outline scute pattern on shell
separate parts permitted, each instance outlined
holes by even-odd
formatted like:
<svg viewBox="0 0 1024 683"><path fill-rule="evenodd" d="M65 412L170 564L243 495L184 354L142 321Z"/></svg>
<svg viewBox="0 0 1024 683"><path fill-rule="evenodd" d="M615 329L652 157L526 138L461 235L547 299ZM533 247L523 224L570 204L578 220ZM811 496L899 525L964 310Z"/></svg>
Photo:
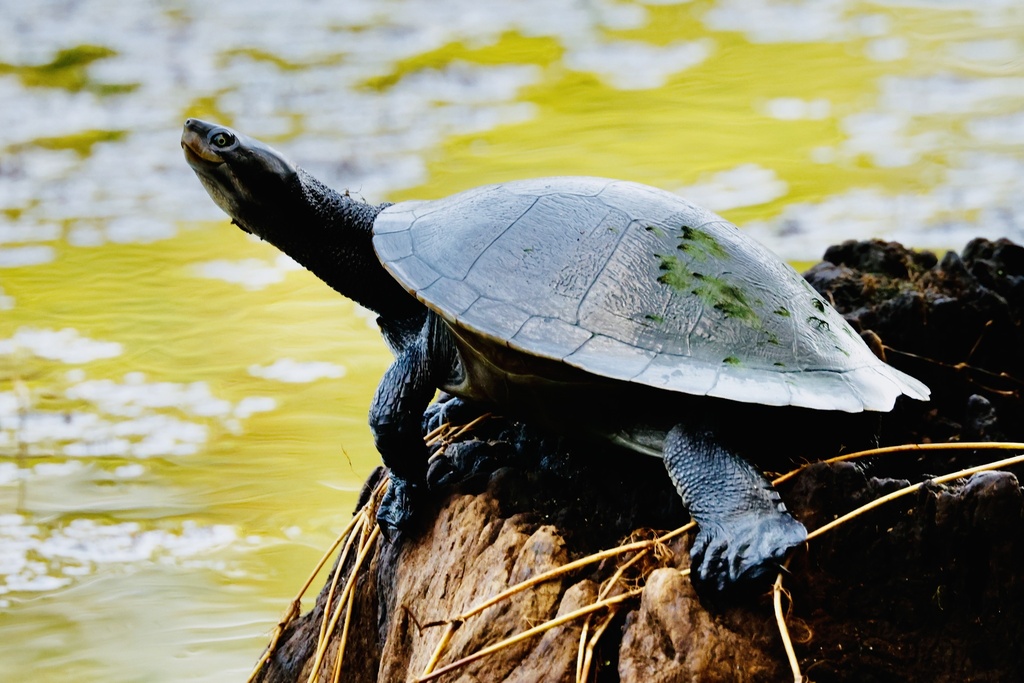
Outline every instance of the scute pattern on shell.
<svg viewBox="0 0 1024 683"><path fill-rule="evenodd" d="M382 212L375 224L374 245L384 266L417 297L451 324L528 354L561 361L594 374L670 390L755 403L850 411L889 410L900 393L926 399L926 386L878 360L843 319L798 273L726 220L671 193L635 183L587 177L560 177L511 182L478 188L440 200L398 203Z"/></svg>

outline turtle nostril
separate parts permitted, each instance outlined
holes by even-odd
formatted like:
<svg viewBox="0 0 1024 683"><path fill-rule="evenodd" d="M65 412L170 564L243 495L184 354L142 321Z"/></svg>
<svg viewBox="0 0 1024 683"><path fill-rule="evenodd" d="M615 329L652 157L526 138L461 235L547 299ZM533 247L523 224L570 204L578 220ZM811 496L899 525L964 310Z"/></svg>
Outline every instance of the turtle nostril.
<svg viewBox="0 0 1024 683"><path fill-rule="evenodd" d="M189 126L192 124L193 120L190 118L185 121L185 126Z"/></svg>

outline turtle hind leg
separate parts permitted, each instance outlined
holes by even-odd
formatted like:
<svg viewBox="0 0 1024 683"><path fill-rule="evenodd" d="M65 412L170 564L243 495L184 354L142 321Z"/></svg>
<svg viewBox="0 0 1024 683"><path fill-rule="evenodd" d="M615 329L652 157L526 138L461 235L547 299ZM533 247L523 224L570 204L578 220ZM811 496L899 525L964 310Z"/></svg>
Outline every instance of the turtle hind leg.
<svg viewBox="0 0 1024 683"><path fill-rule="evenodd" d="M787 511L778 493L759 471L744 459L721 444L709 428L688 429L679 424L670 431L664 445L664 461L671 479L699 529L691 551L691 576L696 583L722 590L732 585L747 582L777 571L789 549L806 541L806 528Z"/></svg>

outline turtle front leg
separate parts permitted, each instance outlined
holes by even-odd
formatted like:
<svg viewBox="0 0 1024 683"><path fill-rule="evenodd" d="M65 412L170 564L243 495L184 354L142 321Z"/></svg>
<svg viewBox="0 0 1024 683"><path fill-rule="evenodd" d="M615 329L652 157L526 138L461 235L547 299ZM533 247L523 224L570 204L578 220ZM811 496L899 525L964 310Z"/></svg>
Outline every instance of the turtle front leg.
<svg viewBox="0 0 1024 683"><path fill-rule="evenodd" d="M663 454L668 473L699 529L691 551L691 576L696 582L712 586L720 590L738 582L757 578L777 570L789 549L805 541L807 534L805 527L790 515L776 490L751 463L721 445L710 428L688 429L680 425L671 430L666 439Z"/></svg>
<svg viewBox="0 0 1024 683"><path fill-rule="evenodd" d="M384 537L391 538L398 531L408 529L418 503L425 493L426 483L427 449L423 440L421 428L423 414L436 390L431 360L428 356L426 340L417 340L402 351L385 373L378 386L371 406L369 420L376 447L390 473L390 482L377 513L377 519Z"/></svg>

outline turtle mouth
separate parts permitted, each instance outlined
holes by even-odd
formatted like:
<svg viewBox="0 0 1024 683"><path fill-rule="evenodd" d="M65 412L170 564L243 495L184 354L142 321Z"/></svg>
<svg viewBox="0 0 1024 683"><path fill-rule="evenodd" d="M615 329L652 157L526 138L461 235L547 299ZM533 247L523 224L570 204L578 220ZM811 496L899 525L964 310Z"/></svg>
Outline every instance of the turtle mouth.
<svg viewBox="0 0 1024 683"><path fill-rule="evenodd" d="M219 166L225 162L224 158L213 151L202 137L192 130L187 128L182 132L181 145L187 162L194 168L209 168Z"/></svg>

